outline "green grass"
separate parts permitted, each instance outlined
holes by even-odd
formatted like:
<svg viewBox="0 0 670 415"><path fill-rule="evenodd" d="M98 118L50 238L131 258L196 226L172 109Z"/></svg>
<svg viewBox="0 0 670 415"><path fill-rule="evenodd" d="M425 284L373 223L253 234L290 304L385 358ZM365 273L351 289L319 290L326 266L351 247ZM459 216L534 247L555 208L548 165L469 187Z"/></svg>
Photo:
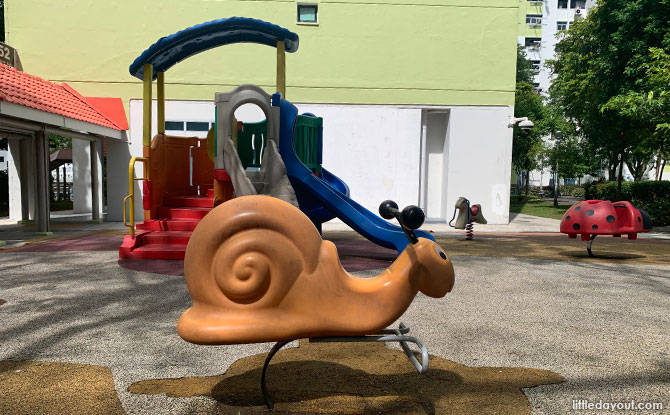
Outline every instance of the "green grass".
<svg viewBox="0 0 670 415"><path fill-rule="evenodd" d="M510 212L555 219L562 219L564 213L572 206L569 204L561 204L557 207L553 207L553 202L547 202L536 200L531 200L528 202L523 202L512 199L510 206Z"/></svg>
<svg viewBox="0 0 670 415"><path fill-rule="evenodd" d="M53 200L51 201L50 210L53 211L72 210L73 208L73 202L68 200L64 200L58 201Z"/></svg>

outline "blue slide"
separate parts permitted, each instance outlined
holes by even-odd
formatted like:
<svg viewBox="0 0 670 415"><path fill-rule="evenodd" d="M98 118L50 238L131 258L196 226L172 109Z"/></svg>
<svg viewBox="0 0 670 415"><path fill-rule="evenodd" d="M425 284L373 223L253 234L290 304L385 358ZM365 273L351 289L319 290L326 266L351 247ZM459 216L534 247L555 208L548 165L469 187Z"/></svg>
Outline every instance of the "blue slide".
<svg viewBox="0 0 670 415"><path fill-rule="evenodd" d="M286 166L288 176L295 191L301 209L318 227L322 223L335 217L339 218L357 232L376 244L391 249L396 249L400 254L409 242L401 227L394 225L379 217L348 197L348 188L345 183L324 168L322 177L318 177L298 159L293 148L293 137L295 122L298 114L297 107L276 95L273 98L273 106L279 105L281 114L280 127L280 140L279 151ZM416 236L434 240L433 236L424 231L416 230Z"/></svg>

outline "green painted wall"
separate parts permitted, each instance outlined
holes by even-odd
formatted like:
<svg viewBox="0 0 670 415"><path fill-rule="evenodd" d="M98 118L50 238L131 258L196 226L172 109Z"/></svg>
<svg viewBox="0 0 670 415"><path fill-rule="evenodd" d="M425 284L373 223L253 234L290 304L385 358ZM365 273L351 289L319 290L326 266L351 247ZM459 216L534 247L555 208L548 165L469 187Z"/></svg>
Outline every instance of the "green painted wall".
<svg viewBox="0 0 670 415"><path fill-rule="evenodd" d="M56 82L66 82L85 95L122 97L127 105L128 99L141 97L141 83L128 74L128 66L144 50L159 38L195 24L227 16L248 16L270 21L300 34L300 50L287 56L287 97L296 102L431 105L513 105L519 0L389 0L365 1L342 0L319 2L319 26L296 25L296 2L256 0L183 0L176 2L141 0L94 1L74 0L5 0L7 42L19 50L25 71ZM272 91L275 79L275 48L247 44L229 46L208 51L180 63L166 73L166 95L168 99L213 99L214 92L229 90L242 83L256 83Z"/></svg>
<svg viewBox="0 0 670 415"><path fill-rule="evenodd" d="M543 15L542 2L540 1L518 0L519 2L518 36L525 37L541 37L542 31L540 26L532 26L526 23L526 14Z"/></svg>

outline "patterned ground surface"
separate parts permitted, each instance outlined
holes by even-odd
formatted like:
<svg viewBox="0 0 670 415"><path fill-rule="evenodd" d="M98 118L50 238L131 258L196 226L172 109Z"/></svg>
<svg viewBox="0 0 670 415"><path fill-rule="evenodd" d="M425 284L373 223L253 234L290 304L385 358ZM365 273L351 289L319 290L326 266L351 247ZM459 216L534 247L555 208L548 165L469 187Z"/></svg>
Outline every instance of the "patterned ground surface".
<svg viewBox="0 0 670 415"><path fill-rule="evenodd" d="M457 237L438 237L455 264L457 282L454 291L439 301L419 294L403 318L432 353L431 368L426 377L416 373L401 352L374 344L304 344L279 352L269 370L269 386L277 398L277 413L406 414L526 413L541 414L572 413L572 399L660 401L670 406L670 357L668 353L670 318L670 244L666 241L597 239L593 249L601 258L587 258L584 243L561 236L478 236L468 243ZM191 345L181 340L174 331L176 319L191 303L180 273L181 261L167 261L149 268L120 263L116 252L122 236L118 231L105 231L59 239L54 239L0 252L0 414L124 413L135 414L263 414L258 375L269 344L211 347ZM396 252L375 246L352 234L334 233L325 236L337 244L344 268L361 276L375 273L393 260Z"/></svg>

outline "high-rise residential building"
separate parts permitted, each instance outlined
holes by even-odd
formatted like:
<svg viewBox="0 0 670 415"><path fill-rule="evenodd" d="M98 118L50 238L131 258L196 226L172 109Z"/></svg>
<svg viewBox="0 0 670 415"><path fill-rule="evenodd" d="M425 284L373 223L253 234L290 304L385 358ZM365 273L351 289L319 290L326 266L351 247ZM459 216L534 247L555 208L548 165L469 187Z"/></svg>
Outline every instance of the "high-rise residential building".
<svg viewBox="0 0 670 415"><path fill-rule="evenodd" d="M557 41L557 34L561 31L569 29L574 22L586 16L591 8L596 4L595 0L519 0L519 19L518 42L525 47L527 58L532 62L536 72L534 83L537 89L544 94L548 92L552 77L550 71L546 66L546 61L554 58L555 48Z"/></svg>

